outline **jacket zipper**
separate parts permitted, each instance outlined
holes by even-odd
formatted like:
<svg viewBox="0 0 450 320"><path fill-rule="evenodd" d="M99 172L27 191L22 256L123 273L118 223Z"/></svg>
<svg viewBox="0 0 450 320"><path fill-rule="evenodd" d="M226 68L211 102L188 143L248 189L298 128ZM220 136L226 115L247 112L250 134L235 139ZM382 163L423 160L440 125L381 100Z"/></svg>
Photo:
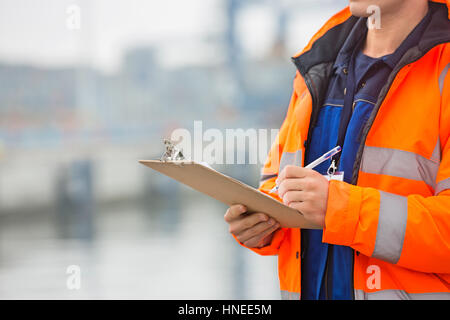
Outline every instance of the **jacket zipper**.
<svg viewBox="0 0 450 320"><path fill-rule="evenodd" d="M310 123L309 125L307 138L304 145L305 150L304 155L304 162L306 159L306 155L307 149L309 145L311 136L312 135L311 130L312 132L311 128L313 125L313 120L315 123L315 118L316 118L315 114L314 109L317 108L317 99L316 94L314 90L314 85L312 84L312 80L309 75L306 73L302 75L306 85L310 93L312 101L312 104L311 117L315 117L310 119ZM300 300L301 298L301 266L303 259L304 254L304 250L302 247L301 234L301 229L299 229L299 235L300 257L299 261L300 277L299 276L300 282L299 286L300 288Z"/></svg>
<svg viewBox="0 0 450 320"><path fill-rule="evenodd" d="M310 123L308 130L308 136L305 145L305 160L306 158L306 151L309 146L312 134L312 129L315 125L317 117L319 110L316 109L320 107L316 104L318 100L315 95L315 91L313 91L314 86L313 85L312 80L308 74L302 75L305 80L305 83L311 95L312 101L312 107ZM327 260L325 268L324 280L325 292L325 299L328 300L330 296L329 289L330 289L328 284L329 280L329 262L328 264L330 251L329 249L327 252ZM353 281L354 265L354 261L352 264L352 288L354 288ZM354 301L354 295L353 298ZM353 252L354 254L354 249Z"/></svg>

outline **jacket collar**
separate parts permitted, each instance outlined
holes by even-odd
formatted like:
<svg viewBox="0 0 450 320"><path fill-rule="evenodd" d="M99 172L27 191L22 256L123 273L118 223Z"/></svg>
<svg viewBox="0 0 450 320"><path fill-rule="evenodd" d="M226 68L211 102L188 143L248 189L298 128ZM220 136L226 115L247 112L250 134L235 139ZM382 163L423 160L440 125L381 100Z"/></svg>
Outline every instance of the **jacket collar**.
<svg viewBox="0 0 450 320"><path fill-rule="evenodd" d="M291 58L299 71L304 76L314 66L323 63L334 63L343 57L338 57L342 48L344 56L346 51L344 46L348 43L355 40L356 37L361 36L360 32L364 29L357 26L363 23L364 19L351 16L343 22L337 25L332 27L313 43L309 49L298 56ZM424 54L437 45L443 43L450 42L450 30L449 9L444 3L430 2L429 17L430 20L423 33L417 45L418 49Z"/></svg>
<svg viewBox="0 0 450 320"><path fill-rule="evenodd" d="M345 67L348 67L349 62L356 46L361 46L363 38L365 38L367 31L367 18L360 18L355 24L338 54L334 66L335 70L338 71ZM432 10L430 9L426 15L402 43L395 52L384 57L381 60L393 70L398 62L408 49L417 45L423 34L431 19Z"/></svg>

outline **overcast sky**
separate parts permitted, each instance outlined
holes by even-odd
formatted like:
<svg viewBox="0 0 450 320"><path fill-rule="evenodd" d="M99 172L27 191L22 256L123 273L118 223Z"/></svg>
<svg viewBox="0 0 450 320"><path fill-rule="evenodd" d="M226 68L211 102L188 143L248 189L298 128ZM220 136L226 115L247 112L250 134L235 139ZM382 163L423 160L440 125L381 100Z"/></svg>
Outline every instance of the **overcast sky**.
<svg viewBox="0 0 450 320"><path fill-rule="evenodd" d="M68 65L81 62L88 63L105 71L114 71L118 66L124 50L132 46L154 44L163 50L166 64L179 64L188 63L214 56L213 47L204 44L204 38L220 34L224 29L226 21L223 11L224 0L29 0L0 0L0 61L15 63L29 63L37 65L53 66ZM254 2L241 11L238 29L245 49L252 55L264 54L273 40L276 23L273 7L261 1L241 0L246 3ZM313 8L306 11L300 6L296 17L289 27L289 45L291 50L300 50L307 40L337 9L345 6L346 0L313 0L309 1L291 0ZM74 3L80 8L81 30L72 30L67 27L68 20L72 15L65 11Z"/></svg>

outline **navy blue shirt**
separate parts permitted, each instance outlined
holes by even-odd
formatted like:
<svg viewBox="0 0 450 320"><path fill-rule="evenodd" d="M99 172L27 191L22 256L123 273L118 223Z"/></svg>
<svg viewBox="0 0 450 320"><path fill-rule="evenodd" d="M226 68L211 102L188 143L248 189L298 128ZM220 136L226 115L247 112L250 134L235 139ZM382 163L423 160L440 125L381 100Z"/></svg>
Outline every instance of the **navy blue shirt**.
<svg viewBox="0 0 450 320"><path fill-rule="evenodd" d="M346 94L353 94L353 100L351 117L345 130L345 137L339 163L339 171L344 171L344 182L351 183L353 168L363 128L371 114L380 92L394 68L406 51L418 43L431 17L430 13L421 21L393 54L378 58L372 58L363 54L361 49L367 33L366 19L362 18L358 20L340 51L335 61L333 77L330 81L327 94L312 133L311 142L307 151L305 165L309 164L326 152L335 147L337 143L341 117L344 105L344 98ZM322 243L322 230L305 230L301 231L302 257L302 299L353 299L353 248ZM314 169L324 175L332 161L328 160ZM347 87L354 87L354 92L347 92Z"/></svg>

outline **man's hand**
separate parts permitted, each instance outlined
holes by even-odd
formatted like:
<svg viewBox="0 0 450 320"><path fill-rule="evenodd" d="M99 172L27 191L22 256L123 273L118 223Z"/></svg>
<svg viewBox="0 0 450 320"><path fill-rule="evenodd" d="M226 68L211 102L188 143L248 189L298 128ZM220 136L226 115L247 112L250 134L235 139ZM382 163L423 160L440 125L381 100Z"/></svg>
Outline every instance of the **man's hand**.
<svg viewBox="0 0 450 320"><path fill-rule="evenodd" d="M289 165L285 167L278 177L277 181L278 187L279 185L278 193L284 204L299 211L304 215L306 219L323 228L325 224L325 216L327 205L329 181L319 173L311 169L306 169L301 167Z"/></svg>
<svg viewBox="0 0 450 320"><path fill-rule="evenodd" d="M242 205L232 205L227 211L224 217L225 221L229 224L229 232L236 236L236 237L241 243L250 248L259 248L270 244L273 234L279 227L279 223L265 214L263 213L255 213L247 215L242 215L248 210Z"/></svg>

